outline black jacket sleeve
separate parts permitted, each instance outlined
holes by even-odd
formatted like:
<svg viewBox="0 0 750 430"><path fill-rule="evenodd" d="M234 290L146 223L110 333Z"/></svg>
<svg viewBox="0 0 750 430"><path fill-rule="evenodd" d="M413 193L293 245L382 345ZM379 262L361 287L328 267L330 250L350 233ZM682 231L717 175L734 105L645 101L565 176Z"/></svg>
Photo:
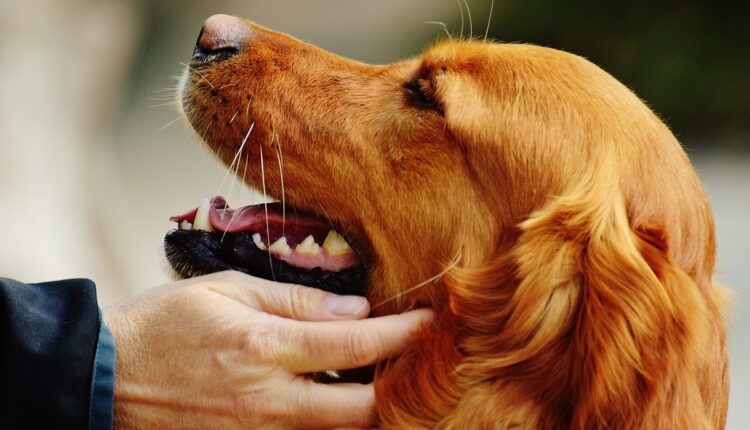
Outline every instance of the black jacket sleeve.
<svg viewBox="0 0 750 430"><path fill-rule="evenodd" d="M12 423L10 428L47 429L86 429L89 425L89 407L93 369L100 327L100 318L93 281L78 279L38 284L24 284L0 277L0 419L5 423Z"/></svg>

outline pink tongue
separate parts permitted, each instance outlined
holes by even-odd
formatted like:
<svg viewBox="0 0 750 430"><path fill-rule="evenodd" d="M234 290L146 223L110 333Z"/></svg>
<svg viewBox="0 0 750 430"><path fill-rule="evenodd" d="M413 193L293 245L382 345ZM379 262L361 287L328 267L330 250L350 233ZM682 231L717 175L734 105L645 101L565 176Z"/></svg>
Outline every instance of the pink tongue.
<svg viewBox="0 0 750 430"><path fill-rule="evenodd" d="M315 216L294 211L283 212L281 202L246 206L231 210L223 197L212 197L209 218L212 225L216 230L229 233L246 232L260 232L266 244L274 242L283 235L287 238L288 243L292 248L303 240L309 235L313 235L317 243L322 243L330 229L329 225ZM179 223L187 221L193 224L198 208L196 208L183 214L170 217L170 220ZM270 242L266 236L270 232Z"/></svg>

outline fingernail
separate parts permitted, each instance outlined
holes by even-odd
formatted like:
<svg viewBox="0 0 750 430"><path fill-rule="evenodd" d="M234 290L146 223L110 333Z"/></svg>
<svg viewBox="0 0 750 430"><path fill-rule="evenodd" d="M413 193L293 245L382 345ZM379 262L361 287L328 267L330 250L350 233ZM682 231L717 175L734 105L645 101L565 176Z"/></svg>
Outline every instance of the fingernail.
<svg viewBox="0 0 750 430"><path fill-rule="evenodd" d="M325 303L326 308L332 315L341 316L353 315L359 313L368 303L366 299L362 297L352 296L344 296L330 295L326 298Z"/></svg>

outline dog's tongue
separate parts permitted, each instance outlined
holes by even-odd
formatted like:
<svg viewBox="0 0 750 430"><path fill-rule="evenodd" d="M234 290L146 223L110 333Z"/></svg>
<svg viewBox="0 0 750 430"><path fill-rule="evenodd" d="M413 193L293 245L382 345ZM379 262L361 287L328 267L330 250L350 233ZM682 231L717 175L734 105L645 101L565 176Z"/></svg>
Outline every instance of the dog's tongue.
<svg viewBox="0 0 750 430"><path fill-rule="evenodd" d="M221 232L234 233L246 231L259 232L265 231L269 228L273 230L281 229L285 226L293 231L304 229L318 240L318 236L325 237L330 227L322 220L311 215L300 213L296 211L286 214L279 202L273 203L246 206L234 209L230 208L223 197L218 196L205 200L202 205L180 215L172 216L170 220L179 223L188 222L198 229L209 230L204 221L210 221L210 227Z"/></svg>
<svg viewBox="0 0 750 430"><path fill-rule="evenodd" d="M262 250L267 250L276 258L284 261L296 267L310 269L317 267L327 271L338 271L359 265L359 260L349 246L340 235L331 229L325 221L313 215L297 211L285 212L280 202L246 206L235 209L230 209L224 198L218 196L209 199L205 199L201 206L180 215L172 216L170 220L176 222L180 230L193 230L216 231L227 233L249 232L254 234L255 244Z"/></svg>

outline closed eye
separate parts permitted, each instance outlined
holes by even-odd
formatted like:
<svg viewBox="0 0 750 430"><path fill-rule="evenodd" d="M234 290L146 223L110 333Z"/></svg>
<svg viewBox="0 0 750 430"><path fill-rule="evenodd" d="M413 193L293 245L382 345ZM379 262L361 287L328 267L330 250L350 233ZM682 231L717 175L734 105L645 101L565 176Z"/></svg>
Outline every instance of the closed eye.
<svg viewBox="0 0 750 430"><path fill-rule="evenodd" d="M416 78L409 81L404 84L404 89L407 101L411 105L420 109L430 109L442 114L442 107L435 97L435 90L430 80L423 78Z"/></svg>

